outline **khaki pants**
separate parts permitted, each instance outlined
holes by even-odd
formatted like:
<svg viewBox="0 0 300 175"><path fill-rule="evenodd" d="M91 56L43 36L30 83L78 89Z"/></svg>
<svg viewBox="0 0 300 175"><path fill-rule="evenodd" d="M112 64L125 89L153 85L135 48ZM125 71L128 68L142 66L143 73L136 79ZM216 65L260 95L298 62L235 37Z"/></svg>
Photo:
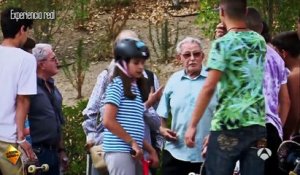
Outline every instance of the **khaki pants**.
<svg viewBox="0 0 300 175"><path fill-rule="evenodd" d="M9 145L11 145L15 147L17 150L17 144L9 143L1 141L0 142L0 175L2 172L2 175L21 175L23 174L22 165L20 158L19 159L15 166L10 162L7 159L3 154L5 153Z"/></svg>

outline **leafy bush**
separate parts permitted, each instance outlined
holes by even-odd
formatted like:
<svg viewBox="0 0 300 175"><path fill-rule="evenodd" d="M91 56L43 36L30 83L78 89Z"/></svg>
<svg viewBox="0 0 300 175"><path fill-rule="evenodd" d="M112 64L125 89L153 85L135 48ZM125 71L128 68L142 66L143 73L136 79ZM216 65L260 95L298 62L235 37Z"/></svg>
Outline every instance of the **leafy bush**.
<svg viewBox="0 0 300 175"><path fill-rule="evenodd" d="M84 148L86 137L83 131L81 124L83 121L82 110L86 107L87 103L87 100L83 101L79 101L76 105L71 107L67 106L63 106L63 111L65 118L66 123L64 129L64 141L67 155L68 155L70 163L69 169L66 175L80 175L85 174L86 168L86 152Z"/></svg>
<svg viewBox="0 0 300 175"><path fill-rule="evenodd" d="M279 32L292 30L296 27L296 23L299 13L300 0L271 0L267 1L263 0L253 0L248 2L248 6L254 7L260 11L262 16L269 26L270 34L273 35ZM218 11L216 11L220 0L199 0L200 6L200 12L197 21L205 36L210 38L214 38L214 34L216 25L220 22L219 15Z"/></svg>
<svg viewBox="0 0 300 175"><path fill-rule="evenodd" d="M75 27L79 29L85 29L85 24L88 20L89 18L89 14L88 10L89 0L76 0L74 5L75 21L76 25Z"/></svg>
<svg viewBox="0 0 300 175"><path fill-rule="evenodd" d="M65 75L68 80L77 91L77 99L83 98L82 97L82 87L84 82L85 76L85 74L88 69L90 64L90 60L82 55L84 55L84 48L83 39L79 39L78 44L76 51L76 55L74 61L74 63L70 66L63 66L63 71ZM66 61L66 58L64 58L62 59L63 65L66 65L71 64Z"/></svg>
<svg viewBox="0 0 300 175"><path fill-rule="evenodd" d="M151 22L149 20L148 31L149 31L148 38L151 43L154 52L159 60L157 61L166 63L170 62L173 58L176 46L178 39L179 31L178 20L176 23L176 27L173 29L171 29L168 19L164 19L162 22L158 23L154 26L154 31L153 31Z"/></svg>

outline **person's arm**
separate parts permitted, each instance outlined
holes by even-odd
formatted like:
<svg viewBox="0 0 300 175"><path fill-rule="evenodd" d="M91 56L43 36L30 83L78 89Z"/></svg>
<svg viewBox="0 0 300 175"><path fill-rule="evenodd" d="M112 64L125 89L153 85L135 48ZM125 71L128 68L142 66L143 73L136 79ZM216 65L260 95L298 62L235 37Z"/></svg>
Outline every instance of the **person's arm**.
<svg viewBox="0 0 300 175"><path fill-rule="evenodd" d="M155 73L153 73L154 83L154 90L157 91L159 89L160 85L158 78Z"/></svg>
<svg viewBox="0 0 300 175"><path fill-rule="evenodd" d="M148 143L146 143L148 142L144 140L143 142L143 146L144 150L145 150L149 153L149 157L148 161L150 161L151 167L156 168L159 166L159 161L158 156L155 149Z"/></svg>
<svg viewBox="0 0 300 175"><path fill-rule="evenodd" d="M144 111L144 120L146 124L147 122L148 126L149 124L150 130L154 131L159 130L159 128L161 124L161 120L159 116L156 112L153 107L150 107L148 110Z"/></svg>
<svg viewBox="0 0 300 175"><path fill-rule="evenodd" d="M30 99L28 95L17 95L16 102L16 115L17 133L17 142L24 150L28 157L32 160L35 158L33 151L30 144L26 141L24 133L24 128L25 122L29 108L30 103Z"/></svg>
<svg viewBox="0 0 300 175"><path fill-rule="evenodd" d="M89 146L89 147L93 145L95 141L95 137L97 132L97 123L98 119L101 106L101 100L103 100L103 96L105 92L106 85L109 78L109 74L107 70L104 70L104 71L100 73L97 79L97 81L94 87L91 95L88 102L87 106L82 113L85 118L82 124L83 129L87 137L87 146Z"/></svg>
<svg viewBox="0 0 300 175"><path fill-rule="evenodd" d="M157 103L160 99L161 98L164 87L165 86L163 86L159 87L155 92L153 92L153 88L151 88L148 98L148 100L144 103L145 109L145 111L149 109L151 107L155 105L155 103Z"/></svg>
<svg viewBox="0 0 300 175"><path fill-rule="evenodd" d="M162 118L161 121L161 128L160 126L159 130L161 134L166 140L171 141L177 141L177 133L168 128L167 123L167 118Z"/></svg>
<svg viewBox="0 0 300 175"><path fill-rule="evenodd" d="M145 122L149 125L151 131L152 130L158 130L160 126L161 121L159 116L156 112L153 106L157 104L159 101L162 95L163 90L163 86L159 87L159 82L157 77L153 72L154 82L154 94L151 88L148 99L145 103L144 106L145 106L144 115Z"/></svg>
<svg viewBox="0 0 300 175"><path fill-rule="evenodd" d="M226 26L225 27L224 23L220 23L216 26L215 33L215 37L216 39L222 37L227 33Z"/></svg>
<svg viewBox="0 0 300 175"><path fill-rule="evenodd" d="M212 69L208 72L208 76L205 82L201 91L198 96L193 113L192 114L192 118L185 135L185 141L188 147L194 147L195 143L195 138L196 130L198 123L202 117L215 91L217 84L219 81L223 73L221 71Z"/></svg>
<svg viewBox="0 0 300 175"><path fill-rule="evenodd" d="M290 107L290 98L289 96L287 84L282 84L284 85L281 85L279 93L279 116L281 120L282 124L283 127L285 123L287 118Z"/></svg>
<svg viewBox="0 0 300 175"><path fill-rule="evenodd" d="M300 117L299 119L300 113L300 107L299 109L300 103L300 97L299 99L300 93L299 89L300 85L299 78L300 78L299 75L295 74L290 74L290 75L288 78L288 90L291 102L291 106L289 112L288 117L285 124L284 129L284 139L289 139L291 135L295 132L299 132L298 131L300 127Z"/></svg>
<svg viewBox="0 0 300 175"><path fill-rule="evenodd" d="M140 159L142 157L143 153L141 149L138 145L136 141L128 134L116 119L118 108L116 105L109 103L108 103L104 105L105 110L103 118L103 123L106 128L112 133L121 139L125 141L124 142L128 143L136 153L134 157L135 157L138 159Z"/></svg>
<svg viewBox="0 0 300 175"><path fill-rule="evenodd" d="M61 134L61 138L59 144L59 148L58 150L60 158L60 162L63 172L67 171L69 166L69 160L67 156L65 147L64 145L63 134Z"/></svg>

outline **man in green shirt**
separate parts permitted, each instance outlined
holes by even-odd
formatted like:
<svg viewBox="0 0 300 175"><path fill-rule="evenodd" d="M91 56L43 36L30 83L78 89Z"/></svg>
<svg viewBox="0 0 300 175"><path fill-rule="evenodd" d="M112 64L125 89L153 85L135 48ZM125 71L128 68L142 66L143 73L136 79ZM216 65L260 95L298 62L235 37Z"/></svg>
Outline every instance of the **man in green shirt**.
<svg viewBox="0 0 300 175"><path fill-rule="evenodd" d="M208 175L232 175L233 173L236 161L240 159L241 167L241 173L244 175L259 175L264 174L264 160L257 155L258 149L266 147L265 140L266 131L265 126L265 104L263 92L263 84L264 62L266 51L266 44L263 38L257 33L249 30L246 26L245 20L247 5L246 0L220 0L220 18L226 27L227 34L213 42L209 55L207 67L209 71L208 76L202 90L199 95L197 100L191 121L186 132L185 139L187 146L193 147L195 143L195 139L196 127L216 88L218 95L218 105L211 124L211 130L206 158L206 171Z"/></svg>

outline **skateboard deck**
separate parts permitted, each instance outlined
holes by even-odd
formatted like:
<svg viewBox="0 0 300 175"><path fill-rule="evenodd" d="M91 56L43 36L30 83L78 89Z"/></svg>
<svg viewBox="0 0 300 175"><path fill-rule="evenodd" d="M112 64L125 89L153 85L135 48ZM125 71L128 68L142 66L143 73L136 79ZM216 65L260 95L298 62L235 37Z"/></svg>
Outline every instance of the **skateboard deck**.
<svg viewBox="0 0 300 175"><path fill-rule="evenodd" d="M19 146L18 149L19 149L21 153L21 158L20 156L22 163L24 175L39 175L42 173L40 172L45 172L49 170L49 168L48 164L43 164L41 167L40 165L37 157L34 153L35 158L34 160L30 160L22 147Z"/></svg>

